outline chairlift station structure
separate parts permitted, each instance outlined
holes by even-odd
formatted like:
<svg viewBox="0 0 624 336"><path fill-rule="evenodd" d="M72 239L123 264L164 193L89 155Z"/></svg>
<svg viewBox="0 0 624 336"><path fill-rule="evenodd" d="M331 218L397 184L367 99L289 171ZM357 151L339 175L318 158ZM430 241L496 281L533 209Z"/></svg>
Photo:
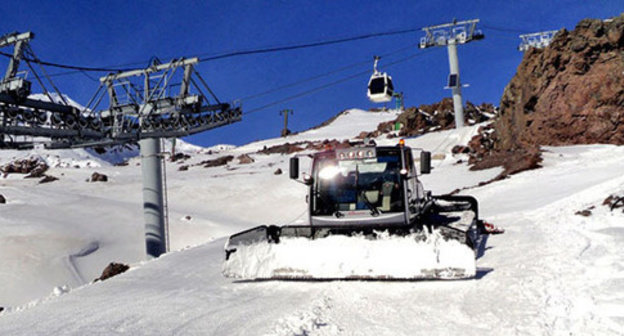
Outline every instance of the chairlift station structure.
<svg viewBox="0 0 624 336"><path fill-rule="evenodd" d="M157 257L167 251L167 233L165 221L165 205L162 164L161 139L187 136L242 120L241 106L220 102L194 67L198 62L197 58L175 59L167 63L160 63L157 59L147 68L112 73L101 78L99 88L83 110L70 105L48 76L29 46L29 42L35 35L31 33L11 33L0 37L0 48L13 46L6 74L0 82L0 148L25 149L33 148L36 143L41 143L48 149L87 147L139 143L142 159L143 191L146 249L148 257ZM21 62L26 63L49 101L29 99L32 83L26 79L27 72L17 72ZM33 65L38 65L57 94L58 100L47 90L43 80L35 71ZM108 107L99 109L104 97L108 97ZM23 136L24 140L17 140L17 136Z"/></svg>

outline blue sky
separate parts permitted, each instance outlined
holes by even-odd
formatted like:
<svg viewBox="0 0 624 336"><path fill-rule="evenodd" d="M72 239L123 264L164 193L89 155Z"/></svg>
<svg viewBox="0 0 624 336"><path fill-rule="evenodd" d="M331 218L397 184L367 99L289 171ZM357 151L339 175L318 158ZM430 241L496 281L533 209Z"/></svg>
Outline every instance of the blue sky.
<svg viewBox="0 0 624 336"><path fill-rule="evenodd" d="M37 34L31 45L38 57L44 61L85 66L146 65L153 55L165 60L176 57L219 54L223 52L312 42L396 30L415 28L458 20L481 18L480 27L486 36L484 40L462 45L458 49L462 81L471 85L464 90L464 99L475 103L490 102L498 105L502 92L521 60L522 54L517 51L518 34L563 28L572 29L583 17L606 18L624 13L622 0L565 1L225 1L17 1L5 0L0 8L0 34L16 31L31 31ZM446 48L432 48L424 52L416 46L423 33L416 33L374 38L328 46L258 55L241 56L201 63L197 68L221 100L234 100L350 65L359 64L347 70L258 98L243 101L244 112L372 68L372 56L390 54L381 60L380 67L392 75L397 91L404 91L406 106L434 103L451 94L443 88L449 71ZM366 99L367 74L306 96L246 115L241 122L193 136L186 140L205 146L220 143L241 144L251 141L279 135L283 123L278 111L287 107L296 113L290 119L290 130L299 131L315 125L348 108L366 109L377 106ZM84 105L95 92L99 84L80 73L54 77L55 84L66 94ZM411 59L386 68L384 64L414 55ZM48 68L48 73L60 73L66 70ZM3 72L7 59L0 59ZM104 73L92 73L92 77L97 78Z"/></svg>

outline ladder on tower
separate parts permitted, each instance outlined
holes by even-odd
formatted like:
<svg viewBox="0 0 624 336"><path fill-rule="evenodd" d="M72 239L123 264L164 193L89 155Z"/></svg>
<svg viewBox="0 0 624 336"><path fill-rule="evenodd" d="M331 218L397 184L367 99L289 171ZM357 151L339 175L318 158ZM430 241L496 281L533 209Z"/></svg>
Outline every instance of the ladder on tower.
<svg viewBox="0 0 624 336"><path fill-rule="evenodd" d="M162 178L163 198L163 202L164 224L164 231L165 251L168 252L170 251L170 244L169 223L168 190L167 185L166 162L164 158L166 152L164 151L159 154L161 166L163 179ZM164 138L161 138L161 148L165 149L164 142L165 142Z"/></svg>

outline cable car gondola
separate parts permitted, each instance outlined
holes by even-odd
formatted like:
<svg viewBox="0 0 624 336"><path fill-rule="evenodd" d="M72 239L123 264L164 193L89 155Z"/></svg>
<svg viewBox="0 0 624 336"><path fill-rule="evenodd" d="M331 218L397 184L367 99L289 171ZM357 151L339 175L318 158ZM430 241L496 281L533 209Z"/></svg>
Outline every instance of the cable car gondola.
<svg viewBox="0 0 624 336"><path fill-rule="evenodd" d="M370 101L377 103L381 103L388 102L392 100L394 88L393 86L392 79L387 73L383 72L379 72L377 69L377 64L380 58L381 57L375 56L374 59L374 71L369 81L367 95Z"/></svg>

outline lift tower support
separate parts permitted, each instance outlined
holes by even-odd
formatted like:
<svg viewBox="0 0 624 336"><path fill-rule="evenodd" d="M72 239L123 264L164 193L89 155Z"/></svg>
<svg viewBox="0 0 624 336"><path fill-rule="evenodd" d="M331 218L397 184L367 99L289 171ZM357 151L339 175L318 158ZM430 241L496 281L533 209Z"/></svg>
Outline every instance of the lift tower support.
<svg viewBox="0 0 624 336"><path fill-rule="evenodd" d="M524 52L528 50L532 47L535 48L542 49L548 46L558 31L556 30L550 30L548 31L544 31L535 33L519 35L519 37L522 41L520 45L518 46L518 50Z"/></svg>
<svg viewBox="0 0 624 336"><path fill-rule="evenodd" d="M32 149L36 143L43 144L46 149L56 149L119 145L139 143L141 148L143 179L143 192L145 228L145 244L148 258L155 258L167 251L167 232L164 209L165 205L161 139L188 136L242 120L242 110L239 105L221 102L193 66L199 62L198 58L176 59L164 64L156 60L147 68L109 74L101 78L99 88L84 108L69 104L60 91L56 90L61 102L56 101L46 89L41 79L31 66L29 62L38 62L28 43L35 35L29 32L20 34L16 32L0 36L0 48L14 47L5 77L0 79L0 149ZM28 65L48 99L43 100L30 97L31 85L18 70L21 61ZM101 109L97 107L108 94L109 107ZM16 136L31 137L23 141L16 141Z"/></svg>
<svg viewBox="0 0 624 336"><path fill-rule="evenodd" d="M178 59L165 64L156 63L148 68L107 75L99 80L108 93L110 104L108 110L100 112L100 116L107 120L112 128L112 138L132 136L139 143L142 162L143 190L143 207L145 226L146 253L148 257L157 257L168 251L168 231L165 214L165 198L163 178L163 154L161 144L163 138L174 137L191 134L240 120L241 114L240 109L231 109L229 105L220 103L214 95L217 104L205 106L204 102L208 99L202 94L190 94L190 84L205 83L201 77L195 72L194 67L198 62L198 58ZM171 94L172 79L177 69L182 69L180 87L178 94ZM132 83L131 78L142 77L142 81ZM205 85L206 90L212 94L211 90ZM142 85L143 91L136 90ZM190 76L196 73L195 79ZM215 110L220 112L212 115Z"/></svg>
<svg viewBox="0 0 624 336"><path fill-rule="evenodd" d="M279 113L284 116L284 127L281 133L281 136L284 137L288 136L290 134L290 130L288 128L288 116L289 112L292 116L293 113L293 110L291 109L283 109L285 110L281 110Z"/></svg>
<svg viewBox="0 0 624 336"><path fill-rule="evenodd" d="M458 59L457 52L457 45L479 40L484 38L483 32L476 30L476 25L480 19L474 19L458 22L455 20L451 23L444 24L422 28L427 33L420 41L419 46L421 49L439 46L447 46L450 71L447 88L452 89L456 128L460 128L464 126L464 122L463 103L461 89L462 84L460 80Z"/></svg>

